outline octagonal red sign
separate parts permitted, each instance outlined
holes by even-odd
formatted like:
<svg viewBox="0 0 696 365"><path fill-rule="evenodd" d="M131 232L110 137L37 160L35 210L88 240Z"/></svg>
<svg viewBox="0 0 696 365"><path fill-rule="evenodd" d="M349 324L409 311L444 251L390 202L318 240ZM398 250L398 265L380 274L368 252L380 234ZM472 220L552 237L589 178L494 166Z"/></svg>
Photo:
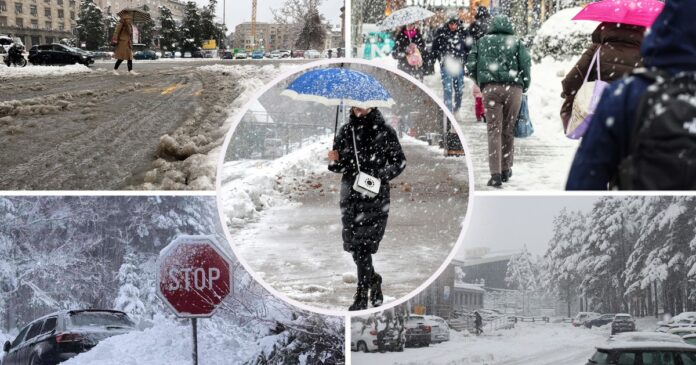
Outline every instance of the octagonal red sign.
<svg viewBox="0 0 696 365"><path fill-rule="evenodd" d="M232 287L232 266L230 261L220 249L215 239L210 236L179 236L161 251L158 260L158 295L178 317L211 317L218 306L230 292Z"/></svg>

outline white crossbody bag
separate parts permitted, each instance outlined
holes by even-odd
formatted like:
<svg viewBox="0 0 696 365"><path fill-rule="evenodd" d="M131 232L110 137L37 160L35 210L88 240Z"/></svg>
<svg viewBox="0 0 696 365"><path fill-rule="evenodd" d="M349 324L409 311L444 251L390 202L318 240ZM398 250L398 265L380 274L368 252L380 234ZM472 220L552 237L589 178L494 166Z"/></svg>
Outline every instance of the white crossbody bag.
<svg viewBox="0 0 696 365"><path fill-rule="evenodd" d="M352 188L354 190L371 198L377 196L380 190L381 184L381 180L370 175L360 171L360 167L359 160L357 152L357 147L355 135L354 128L351 127L352 134L353 138L354 149L357 167L359 172L356 178Z"/></svg>

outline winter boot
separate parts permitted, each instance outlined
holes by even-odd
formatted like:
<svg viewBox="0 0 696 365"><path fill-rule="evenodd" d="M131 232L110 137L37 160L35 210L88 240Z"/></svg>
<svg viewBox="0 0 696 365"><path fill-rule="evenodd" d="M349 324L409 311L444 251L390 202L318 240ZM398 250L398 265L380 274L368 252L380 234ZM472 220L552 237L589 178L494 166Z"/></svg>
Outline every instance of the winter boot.
<svg viewBox="0 0 696 365"><path fill-rule="evenodd" d="M493 174L492 173L491 178L486 185L498 188L502 186L502 179L501 174Z"/></svg>
<svg viewBox="0 0 696 365"><path fill-rule="evenodd" d="M501 176L501 181L504 183L508 182L512 175L512 170L510 169L506 170L503 170Z"/></svg>
<svg viewBox="0 0 696 365"><path fill-rule="evenodd" d="M349 307L349 311L354 311L367 309L368 293L368 289L364 288L358 288L355 295L354 296L354 303Z"/></svg>
<svg viewBox="0 0 696 365"><path fill-rule="evenodd" d="M382 305L383 301L383 295L381 287L382 279L381 275L374 273L372 279L370 287L370 300L373 306L374 307L378 307Z"/></svg>

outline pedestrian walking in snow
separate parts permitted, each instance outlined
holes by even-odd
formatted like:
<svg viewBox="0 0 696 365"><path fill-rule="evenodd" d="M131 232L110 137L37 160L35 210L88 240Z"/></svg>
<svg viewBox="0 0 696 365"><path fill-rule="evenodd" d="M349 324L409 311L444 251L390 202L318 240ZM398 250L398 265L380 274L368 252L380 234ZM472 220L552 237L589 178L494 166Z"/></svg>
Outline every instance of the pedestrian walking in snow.
<svg viewBox="0 0 696 365"><path fill-rule="evenodd" d="M692 19L696 11L696 2L689 0L670 0L665 3L663 10L651 26L642 43L641 50L645 69L636 70L632 76L612 83L605 90L573 161L566 187L569 190L604 190L615 187L628 190L679 190L696 189L696 105L692 102L696 97L696 22Z"/></svg>
<svg viewBox="0 0 696 365"><path fill-rule="evenodd" d="M476 13L474 22L469 26L468 33L473 37L474 41L477 41L488 33L488 30L491 17L490 13L487 7L483 6L479 6Z"/></svg>
<svg viewBox="0 0 696 365"><path fill-rule="evenodd" d="M128 73L135 76L138 73L133 72L133 54L132 50L133 38L133 14L129 11L124 11L119 13L120 19L116 27L111 40L112 45L116 47L114 54L114 56L117 60L114 67L113 73L118 76L118 69L124 60L127 61Z"/></svg>
<svg viewBox="0 0 696 365"><path fill-rule="evenodd" d="M419 28L414 25L407 25L400 30L396 35L394 47L392 53L392 57L398 61L398 68L418 79L422 81L424 74L424 61L423 54L426 48L425 42Z"/></svg>
<svg viewBox="0 0 696 365"><path fill-rule="evenodd" d="M432 46L432 54L437 58L440 63L441 78L443 86L444 102L447 107L451 112L455 113L460 109L463 91L464 81L464 66L469 51L473 42L466 29L462 26L461 22L458 18L453 17L441 28L437 32L437 34Z"/></svg>
<svg viewBox="0 0 696 365"><path fill-rule="evenodd" d="M599 52L599 71L602 81L609 82L620 79L628 75L636 68L642 66L642 58L640 54L640 47L642 43L645 27L632 25L605 22L600 24L592 34L593 44L587 48L579 60L562 81L563 89L562 96L564 100L560 113L565 133L571 117L576 94L583 84L586 76L589 82L597 80L597 71L595 67L589 68L595 53Z"/></svg>
<svg viewBox="0 0 696 365"><path fill-rule="evenodd" d="M514 154L514 129L521 106L522 94L526 92L530 85L531 79L531 59L526 48L516 36L509 18L505 16L497 16L492 20L488 34L475 43L468 57L467 64L468 72L482 92L486 112L489 158L489 168L491 176L487 186L501 187L503 182L507 182L512 175L512 170Z"/></svg>
<svg viewBox="0 0 696 365"><path fill-rule="evenodd" d="M353 304L349 307L350 311L367 309L368 294L372 305L376 307L382 304L383 298L381 287L382 277L373 270L372 255L377 252L386 228L390 204L390 194L389 181L398 176L406 168L406 160L395 131L384 120L380 111L376 108L363 109L352 107L349 122L340 128L334 141L333 150L329 152L329 171L342 174L340 195L343 247L345 251L350 252L357 267L358 284ZM380 180L380 187L377 196L371 197L354 189L355 179L361 171Z"/></svg>
<svg viewBox="0 0 696 365"><path fill-rule="evenodd" d="M475 322L475 331L477 336L483 333L482 324L482 318L478 311L476 311L474 312Z"/></svg>

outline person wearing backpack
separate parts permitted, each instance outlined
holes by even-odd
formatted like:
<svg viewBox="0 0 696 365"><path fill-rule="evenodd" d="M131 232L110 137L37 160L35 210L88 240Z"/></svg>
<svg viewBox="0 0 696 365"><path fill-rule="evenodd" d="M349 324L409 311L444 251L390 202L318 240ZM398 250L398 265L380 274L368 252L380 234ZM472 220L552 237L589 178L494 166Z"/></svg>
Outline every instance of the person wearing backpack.
<svg viewBox="0 0 696 365"><path fill-rule="evenodd" d="M487 185L498 188L511 178L514 153L514 131L522 101L522 94L528 90L531 82L531 59L526 48L516 36L509 18L505 16L496 16L491 22L487 35L477 41L468 56L467 65L468 73L482 92L485 105L488 137L489 165L491 177Z"/></svg>
<svg viewBox="0 0 696 365"><path fill-rule="evenodd" d="M560 113L564 130L567 134L567 129L572 113L572 109L576 94L581 87L588 71L588 81L597 81L596 66L590 70L590 65L595 53L599 51L600 74L603 81L610 82L620 79L628 75L636 68L642 66L642 58L640 54L640 47L642 43L645 27L624 24L604 22L600 24L592 34L592 45L588 47L579 60L562 81L563 90L561 95L564 99Z"/></svg>
<svg viewBox="0 0 696 365"><path fill-rule="evenodd" d="M605 190L609 188L618 188L626 190L677 190L696 189L696 105L690 101L696 99L696 23L692 19L696 11L696 0L669 0L645 37L641 49L645 70L636 70L632 76L610 84L604 92L572 163L566 186L566 190Z"/></svg>
<svg viewBox="0 0 696 365"><path fill-rule="evenodd" d="M397 177L406 168L406 159L394 129L386 123L380 111L376 108L365 109L352 107L350 121L340 128L334 140L333 148L328 155L330 171L342 174L340 193L340 202L342 229L343 249L351 254L357 268L358 285L353 304L349 307L350 311L367 309L368 294L373 307L381 306L383 299L381 287L382 277L375 272L372 262L372 255L377 252L385 231L389 214L390 198L389 181ZM355 189L355 181L361 171L380 180L379 191L375 196L371 197Z"/></svg>
<svg viewBox="0 0 696 365"><path fill-rule="evenodd" d="M396 34L394 47L392 53L392 57L398 61L398 69L404 71L417 79L422 80L424 76L424 61L424 53L426 49L426 45L420 29L414 25L406 25Z"/></svg>

